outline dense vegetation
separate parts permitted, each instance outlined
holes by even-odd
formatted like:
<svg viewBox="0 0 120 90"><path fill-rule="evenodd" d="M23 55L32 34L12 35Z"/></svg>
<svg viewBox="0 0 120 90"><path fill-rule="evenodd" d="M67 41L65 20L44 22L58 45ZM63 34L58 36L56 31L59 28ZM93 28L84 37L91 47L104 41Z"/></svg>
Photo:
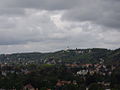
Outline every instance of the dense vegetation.
<svg viewBox="0 0 120 90"><path fill-rule="evenodd" d="M25 62L32 61L38 63L43 63L41 64L45 63L43 64L50 63L54 60L55 61L51 63L95 63L99 62L100 59L104 59L106 63L110 63L109 64L115 61L115 63L116 63L120 62L120 49L113 50L103 49L98 48L94 48L92 49L82 49L68 50L64 50L52 53L24 53L8 54L4 54L0 55L0 61L3 62L11 62L9 61L14 62L12 61L17 62Z"/></svg>
<svg viewBox="0 0 120 90"><path fill-rule="evenodd" d="M104 89L109 87L102 84L98 84L100 81L101 83L106 82L104 83L108 82L110 83L109 88L111 88L111 90L120 90L120 68L115 69L111 75L108 74L104 75L103 75L99 73L89 74L89 73L85 75L77 75L76 72L78 69L79 71L81 67L73 68L69 68L65 66L58 65L54 65L42 64L44 65L35 66L37 65L32 65L20 67L15 66L12 68L17 68L14 73L9 72L7 75L2 75L0 72L0 88L7 90L14 89L19 90L23 90L24 86L28 84L31 84L34 88L38 88L38 90L47 90L49 88L53 90L86 90L86 87L89 87L89 90L106 90ZM57 82L60 80L66 82L65 84L57 88ZM18 71L21 70L23 68L29 70L29 73L25 73ZM1 68L1 70L9 70L10 72L10 67L6 66L5 65L6 69ZM67 83L70 82L69 84ZM31 89L26 89L29 90Z"/></svg>
<svg viewBox="0 0 120 90"><path fill-rule="evenodd" d="M31 85L39 90L85 90L88 86L89 90L104 90L108 88L112 90L120 90L120 49L112 50L104 49L94 48L92 49L84 49L66 50L50 53L26 53L6 54L1 54L0 57L0 89L11 90L9 89L22 90L31 90L29 89L24 89L25 86L30 84ZM89 65L91 66L86 66Z"/></svg>

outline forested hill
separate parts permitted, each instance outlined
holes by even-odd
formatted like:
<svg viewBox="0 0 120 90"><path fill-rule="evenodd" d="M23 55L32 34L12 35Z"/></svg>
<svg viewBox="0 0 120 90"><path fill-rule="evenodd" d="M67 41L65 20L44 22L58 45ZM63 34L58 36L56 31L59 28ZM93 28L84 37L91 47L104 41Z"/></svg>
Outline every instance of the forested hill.
<svg viewBox="0 0 120 90"><path fill-rule="evenodd" d="M120 48L115 50L114 50L110 53L107 55L106 62L110 64L120 64Z"/></svg>
<svg viewBox="0 0 120 90"><path fill-rule="evenodd" d="M98 48L95 48L91 49L73 49L63 50L55 52L49 53L23 53L7 54L1 54L0 57L0 62L19 63L18 62L24 63L27 62L41 63L42 64L44 63L51 64L68 63L82 63L80 64L87 63L96 63L100 61L101 60L105 60L106 63L112 63L112 62L116 63L120 63L120 49L112 50Z"/></svg>

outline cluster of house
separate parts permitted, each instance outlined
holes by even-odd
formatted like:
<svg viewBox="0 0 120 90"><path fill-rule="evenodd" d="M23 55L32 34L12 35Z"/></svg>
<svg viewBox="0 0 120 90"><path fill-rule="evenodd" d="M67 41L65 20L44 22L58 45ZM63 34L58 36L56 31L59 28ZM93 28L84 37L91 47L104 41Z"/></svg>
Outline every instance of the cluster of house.
<svg viewBox="0 0 120 90"><path fill-rule="evenodd" d="M20 90L38 90L40 89L36 88L31 84L27 84ZM12 90L18 90L16 89L9 89ZM48 89L45 90L52 90L48 88ZM5 89L0 89L1 90L7 90Z"/></svg>
<svg viewBox="0 0 120 90"><path fill-rule="evenodd" d="M84 76L83 77L87 75L87 74L91 75L98 74L104 76L108 75L106 76L111 76L111 75L114 69L115 71L116 68L117 67L112 65L108 66L104 64L104 60L102 58L99 63L95 64L66 64L66 67L73 68L77 68L81 67L76 73L76 75L80 76ZM102 82L97 82L97 84L104 85L102 86L109 87L111 83L110 82L100 81ZM111 89L107 89L105 90L109 90Z"/></svg>
<svg viewBox="0 0 120 90"><path fill-rule="evenodd" d="M92 65L93 64L89 65L90 66L86 65L85 68L77 72L77 75L85 75L89 73L91 75L96 74L94 73L99 74L104 76L107 75L111 75L113 70L116 68L113 66L110 67L112 68L107 68L107 66L102 64L98 64Z"/></svg>
<svg viewBox="0 0 120 90"><path fill-rule="evenodd" d="M71 85L69 84L77 85L77 83L74 79L74 81L68 81L62 80L58 80L56 84L56 90L61 90L61 87L65 85Z"/></svg>
<svg viewBox="0 0 120 90"><path fill-rule="evenodd" d="M21 73L28 74L32 72L26 68L17 68L13 65L5 64L0 64L0 75L5 76L7 76L7 74L12 73L20 74Z"/></svg>
<svg viewBox="0 0 120 90"><path fill-rule="evenodd" d="M65 64L66 67L71 68L81 68L75 73L78 75L83 75L83 76L88 74L88 72L91 76L92 75L96 73L101 75L105 75L103 76L107 75L111 75L113 70L116 68L116 67L112 65L113 66L108 67L104 64L104 60L100 60L100 62L96 64Z"/></svg>
<svg viewBox="0 0 120 90"><path fill-rule="evenodd" d="M86 49L77 49L76 47L75 52L78 54L89 53L93 52L92 51L91 49L84 50ZM75 50L70 49L69 46L64 50L62 51L64 52L68 52L73 51Z"/></svg>
<svg viewBox="0 0 120 90"><path fill-rule="evenodd" d="M30 84L28 84L24 86L23 89L24 90L37 90L39 89L34 87Z"/></svg>
<svg viewBox="0 0 120 90"><path fill-rule="evenodd" d="M112 65L109 69L104 63L104 59L103 61L102 58L98 64L65 64L65 66L70 68L74 68L78 67L76 68L82 67L82 69L80 68L81 69L76 72L76 75L80 76L84 76L88 74L89 73L90 75L94 75L96 73L104 76L107 75L111 75L113 70L117 67L113 66ZM30 73L30 71L26 69L21 68L19 72L19 70L16 71L13 66L10 66L5 63L6 64L0 64L0 73L1 75L6 76L8 72L9 73L19 73L17 74L22 73L26 74ZM72 84L76 85L77 84L76 81L70 82L72 81L64 81L58 80L56 84L56 90L61 90L60 88L65 85L68 84ZM28 84L24 86L23 89L24 90L38 90L38 88L34 88L31 84ZM101 81L103 82L99 82L97 83L105 86L109 86L110 84L111 83L107 82ZM51 59L50 61L49 59L49 62L46 61L48 64L53 63L55 64L56 63L55 60ZM50 90L52 89L48 89L46 90ZM2 90L1 88L0 90Z"/></svg>

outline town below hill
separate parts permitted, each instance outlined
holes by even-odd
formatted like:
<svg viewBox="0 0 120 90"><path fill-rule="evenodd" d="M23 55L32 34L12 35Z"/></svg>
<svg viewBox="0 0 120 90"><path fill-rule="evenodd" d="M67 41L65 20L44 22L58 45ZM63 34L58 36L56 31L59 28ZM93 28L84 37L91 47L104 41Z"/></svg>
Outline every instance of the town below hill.
<svg viewBox="0 0 120 90"><path fill-rule="evenodd" d="M120 90L120 49L112 50L104 49L95 48L91 49L69 49L51 53L26 53L6 54L1 54L0 57L0 90Z"/></svg>

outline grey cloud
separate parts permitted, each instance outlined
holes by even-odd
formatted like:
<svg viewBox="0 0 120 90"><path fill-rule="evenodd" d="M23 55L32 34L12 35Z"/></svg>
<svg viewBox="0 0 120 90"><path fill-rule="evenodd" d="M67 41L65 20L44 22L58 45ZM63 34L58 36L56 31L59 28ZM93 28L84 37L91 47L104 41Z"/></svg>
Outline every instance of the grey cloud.
<svg viewBox="0 0 120 90"><path fill-rule="evenodd" d="M119 28L120 28L120 3L119 1L109 0L93 0L87 1L89 0L84 0L83 3L79 3L79 4L80 5L75 8L69 10L65 12L64 17L63 15L63 19L75 21L89 21L94 23L100 25L104 26L118 29Z"/></svg>
<svg viewBox="0 0 120 90"><path fill-rule="evenodd" d="M18 16L24 15L25 13L24 9L16 8L18 9L14 8L0 8L0 15L9 16L13 15Z"/></svg>
<svg viewBox="0 0 120 90"><path fill-rule="evenodd" d="M100 25L113 28L120 28L120 19L119 21L120 15L120 1L118 0L3 0L5 1L1 1L0 7L1 6L0 14L4 14L4 13L8 14L8 15L13 13L14 14L22 14L24 13L24 9L33 9L50 10L57 10L57 11L61 10L65 10L65 14L63 15L63 19L67 20L78 21L89 21L94 23ZM8 9L3 9L3 8L7 8Z"/></svg>
<svg viewBox="0 0 120 90"><path fill-rule="evenodd" d="M42 9L53 10L66 9L71 8L75 6L79 0L73 0L75 1L71 0L3 0L5 1L1 1L1 7L16 8L38 8Z"/></svg>
<svg viewBox="0 0 120 90"><path fill-rule="evenodd" d="M68 45L72 48L76 47L81 48L99 47L106 48L115 48L120 47L120 36L120 31L119 33L120 25L120 1L118 0L0 0L1 1L0 6L0 49L4 52L21 51L32 51L36 50L49 51L58 49L63 49ZM52 18L50 17L56 17L54 18L50 19Z"/></svg>
<svg viewBox="0 0 120 90"><path fill-rule="evenodd" d="M0 31L3 30L12 28L16 27L16 23L15 25L16 21L15 23L12 19L5 16L0 16Z"/></svg>
<svg viewBox="0 0 120 90"><path fill-rule="evenodd" d="M0 21L1 21L0 24L0 45L10 45L21 44L25 44L31 42L42 42L59 41L65 37L59 29L57 29L57 28L51 20L50 17L49 12L45 12L44 14L40 14L43 12L41 10L39 14L38 11L35 11L34 14L22 17L16 19L16 17L7 17L1 16ZM30 10L29 13L32 13Z"/></svg>

